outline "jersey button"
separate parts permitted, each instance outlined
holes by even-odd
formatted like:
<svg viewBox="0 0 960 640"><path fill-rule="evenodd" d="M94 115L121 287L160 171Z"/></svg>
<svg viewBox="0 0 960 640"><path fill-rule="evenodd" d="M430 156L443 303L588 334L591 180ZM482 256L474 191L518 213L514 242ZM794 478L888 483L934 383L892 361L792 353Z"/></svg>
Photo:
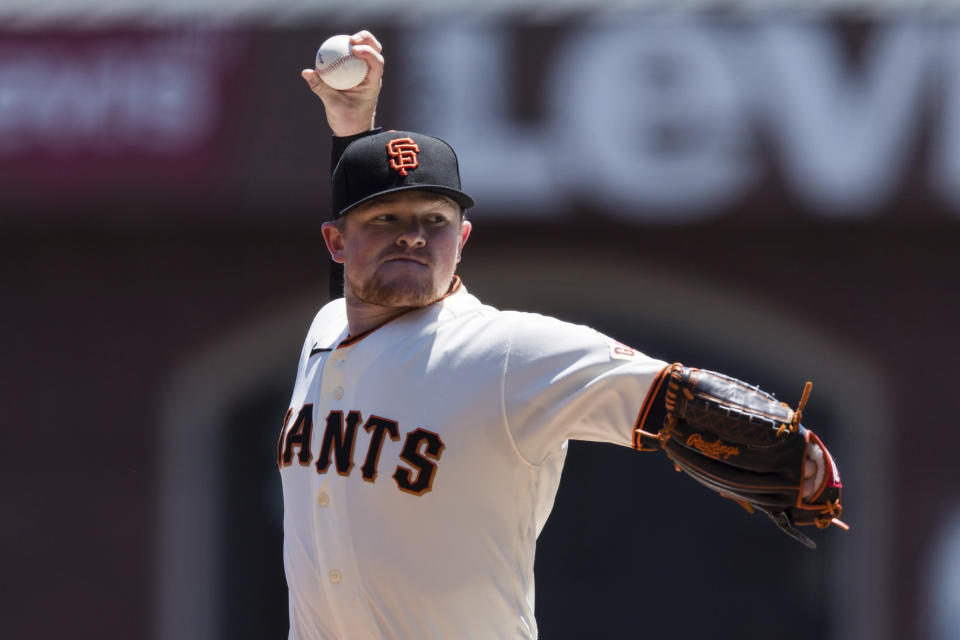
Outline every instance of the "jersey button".
<svg viewBox="0 0 960 640"><path fill-rule="evenodd" d="M338 583L342 580L342 576L339 570L334 569L329 572L329 577L332 583Z"/></svg>
<svg viewBox="0 0 960 640"><path fill-rule="evenodd" d="M335 367L342 367L345 362L345 359L339 358L335 358L334 363Z"/></svg>
<svg viewBox="0 0 960 640"><path fill-rule="evenodd" d="M344 388L339 386L334 389L333 396L334 394L335 399L339 400L343 398L344 393Z"/></svg>
<svg viewBox="0 0 960 640"><path fill-rule="evenodd" d="M326 507L329 505L330 501L329 495L325 492L322 491L318 493L317 499L317 503L322 507Z"/></svg>

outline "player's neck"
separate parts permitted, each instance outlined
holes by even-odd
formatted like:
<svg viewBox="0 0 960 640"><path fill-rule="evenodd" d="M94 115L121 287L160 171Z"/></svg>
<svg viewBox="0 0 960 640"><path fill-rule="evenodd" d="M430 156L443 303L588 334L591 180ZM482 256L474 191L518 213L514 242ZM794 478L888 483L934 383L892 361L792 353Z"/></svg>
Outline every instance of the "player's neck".
<svg viewBox="0 0 960 640"><path fill-rule="evenodd" d="M426 307L443 299L459 290L460 281L458 276L453 276L446 292L432 300L419 304L402 306L398 305L381 305L362 298L354 292L349 282L345 282L344 295L349 332L351 336L355 336L375 328L397 317L414 309Z"/></svg>

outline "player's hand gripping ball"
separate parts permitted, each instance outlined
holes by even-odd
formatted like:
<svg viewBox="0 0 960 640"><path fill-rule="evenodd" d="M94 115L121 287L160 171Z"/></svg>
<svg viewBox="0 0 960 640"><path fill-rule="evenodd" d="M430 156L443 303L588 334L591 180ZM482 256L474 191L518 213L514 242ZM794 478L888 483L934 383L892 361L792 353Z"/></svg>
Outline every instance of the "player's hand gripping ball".
<svg viewBox="0 0 960 640"><path fill-rule="evenodd" d="M349 35L335 35L326 40L320 47L317 53L315 68L321 79L332 88L338 90L350 89L360 84L366 76L369 70L368 62L353 55Z"/></svg>

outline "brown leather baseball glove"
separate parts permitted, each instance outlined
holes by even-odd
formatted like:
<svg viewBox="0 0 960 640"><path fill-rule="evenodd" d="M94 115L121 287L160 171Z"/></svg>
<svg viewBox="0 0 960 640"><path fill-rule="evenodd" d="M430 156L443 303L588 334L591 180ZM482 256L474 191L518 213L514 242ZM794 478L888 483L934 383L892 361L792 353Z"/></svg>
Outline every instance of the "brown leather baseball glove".
<svg viewBox="0 0 960 640"><path fill-rule="evenodd" d="M819 438L800 424L803 409L809 396L811 383L807 383L801 401L795 410L758 388L717 372L685 367L677 363L666 368L655 384L635 432L635 446L641 450L662 450L674 462L675 467L721 495L737 502L751 513L757 510L765 512L778 527L810 548L816 547L812 539L796 529L797 525L814 525L822 529L834 525L849 529L839 518L841 514L841 481L834 461ZM820 468L815 482L804 491L805 470Z"/></svg>

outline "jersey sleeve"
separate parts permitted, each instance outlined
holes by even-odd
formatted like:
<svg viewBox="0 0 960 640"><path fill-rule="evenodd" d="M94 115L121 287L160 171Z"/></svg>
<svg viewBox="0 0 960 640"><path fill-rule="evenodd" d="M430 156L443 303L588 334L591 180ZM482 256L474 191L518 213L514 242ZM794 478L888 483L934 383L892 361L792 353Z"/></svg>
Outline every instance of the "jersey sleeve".
<svg viewBox="0 0 960 640"><path fill-rule="evenodd" d="M649 357L588 327L533 314L517 314L510 336L503 376L503 404L505 420L521 454L530 464L538 465L568 439L607 442L634 447L633 433L652 386L667 365L664 361Z"/></svg>

